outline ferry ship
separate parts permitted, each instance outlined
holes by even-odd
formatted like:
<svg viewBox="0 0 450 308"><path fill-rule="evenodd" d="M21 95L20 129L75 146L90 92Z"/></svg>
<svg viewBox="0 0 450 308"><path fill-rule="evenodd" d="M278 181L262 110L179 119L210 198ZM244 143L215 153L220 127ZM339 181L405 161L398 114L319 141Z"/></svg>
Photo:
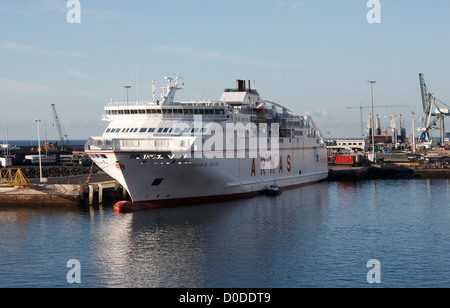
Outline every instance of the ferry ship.
<svg viewBox="0 0 450 308"><path fill-rule="evenodd" d="M236 88L225 89L219 100L175 101L175 92L182 89L180 73L173 78L166 77L168 84L162 90L161 99L143 102L108 103L102 120L110 122L102 136L90 137L85 146L85 151L98 166L115 179L128 191L132 201L120 201L115 206L115 211L124 212L150 207L206 202L255 196L275 187L283 190L315 183L327 178L328 172L326 143L320 130L309 115L297 115L282 105L263 99L249 81L237 80Z"/></svg>

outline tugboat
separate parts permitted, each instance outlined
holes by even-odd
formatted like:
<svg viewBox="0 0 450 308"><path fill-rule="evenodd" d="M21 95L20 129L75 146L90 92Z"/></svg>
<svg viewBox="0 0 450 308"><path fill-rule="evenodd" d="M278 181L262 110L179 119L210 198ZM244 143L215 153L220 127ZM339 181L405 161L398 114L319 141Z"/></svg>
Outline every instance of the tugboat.
<svg viewBox="0 0 450 308"><path fill-rule="evenodd" d="M276 184L272 184L265 190L265 194L268 196L277 196L282 194L282 192Z"/></svg>

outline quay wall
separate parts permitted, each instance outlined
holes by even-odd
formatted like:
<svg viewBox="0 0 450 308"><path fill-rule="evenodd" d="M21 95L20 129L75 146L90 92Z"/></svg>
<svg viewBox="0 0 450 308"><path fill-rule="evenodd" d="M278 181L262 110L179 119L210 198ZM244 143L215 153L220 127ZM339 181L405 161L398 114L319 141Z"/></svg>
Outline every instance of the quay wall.
<svg viewBox="0 0 450 308"><path fill-rule="evenodd" d="M81 185L34 185L28 188L10 187L4 187L0 188L0 205L22 205L29 206L27 205L44 206L75 206L80 204L83 196L82 192Z"/></svg>
<svg viewBox="0 0 450 308"><path fill-rule="evenodd" d="M44 184L34 185L28 188L10 187L0 187L0 206L70 206L72 207L102 204L103 202L123 200L128 197L126 191L115 181L87 184Z"/></svg>
<svg viewBox="0 0 450 308"><path fill-rule="evenodd" d="M343 166L329 165L329 172L328 181L355 181L371 179L394 179L417 178L421 178L425 179L432 178L446 178L450 179L450 168L415 168L407 166L389 165L377 165L358 167Z"/></svg>

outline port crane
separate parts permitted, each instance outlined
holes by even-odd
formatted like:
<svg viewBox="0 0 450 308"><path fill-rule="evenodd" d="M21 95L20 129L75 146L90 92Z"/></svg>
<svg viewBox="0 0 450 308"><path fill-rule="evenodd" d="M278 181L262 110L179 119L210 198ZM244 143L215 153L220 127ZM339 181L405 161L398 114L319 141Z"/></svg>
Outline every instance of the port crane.
<svg viewBox="0 0 450 308"><path fill-rule="evenodd" d="M62 128L57 112L55 106L55 104L52 104L53 116L54 116L55 124L56 124L59 136L62 146L70 144L69 143L69 139L68 141L67 135L63 135Z"/></svg>
<svg viewBox="0 0 450 308"><path fill-rule="evenodd" d="M361 138L364 139L364 134L363 115L363 109L366 108L371 108L371 106L362 106L361 102L359 107L345 107L348 109L360 109L360 113L361 131ZM408 107L408 105L399 105L381 106L377 106L375 105L372 107L377 108L383 108L402 107Z"/></svg>
<svg viewBox="0 0 450 308"><path fill-rule="evenodd" d="M447 105L440 101L436 98L435 94L428 92L424 77L420 72L419 77L423 109L424 113L424 117L422 117L422 127L418 128L418 130L420 133L418 141L421 142L425 142L431 144L433 141L432 133L432 129L440 130L440 139L442 144L444 138L445 131L444 120L444 116L450 116L449 109L444 109L440 108L437 102L438 101L447 106Z"/></svg>

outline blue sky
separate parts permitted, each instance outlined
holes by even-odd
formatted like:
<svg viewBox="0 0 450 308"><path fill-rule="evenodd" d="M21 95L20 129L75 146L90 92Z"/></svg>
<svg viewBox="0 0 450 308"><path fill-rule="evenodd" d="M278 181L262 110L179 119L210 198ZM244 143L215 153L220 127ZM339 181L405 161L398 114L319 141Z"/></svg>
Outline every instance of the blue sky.
<svg viewBox="0 0 450 308"><path fill-rule="evenodd" d="M107 123L100 121L104 105L111 100L126 101L125 83L131 85L130 98L151 99L151 81L156 80L158 87L165 85L163 77L181 72L186 86L176 98L219 98L224 88L234 87L236 79L255 80L257 89L264 98L285 105L297 113L311 113L327 137L358 137L360 133L359 109L347 110L346 106L370 105L370 86L366 81L375 79L374 96L375 105L409 105L403 108L377 109L381 116L405 114L407 121L407 129L411 128L410 111L416 112L417 125L422 112L418 74L424 73L428 88L443 102L450 105L450 2L446 0L419 1L415 0L381 0L381 24L367 23L367 0L318 0L250 1L246 0L208 1L179 0L167 1L127 1L81 0L81 24L67 23L67 0L0 0L0 135L3 139L4 113L8 117L8 139L37 139L36 117L47 121L47 139L58 139L57 131L53 124L51 104L55 104L69 139L82 139L101 134ZM382 126L389 126L388 119L382 118ZM369 109L364 109L364 122L369 114Z"/></svg>

